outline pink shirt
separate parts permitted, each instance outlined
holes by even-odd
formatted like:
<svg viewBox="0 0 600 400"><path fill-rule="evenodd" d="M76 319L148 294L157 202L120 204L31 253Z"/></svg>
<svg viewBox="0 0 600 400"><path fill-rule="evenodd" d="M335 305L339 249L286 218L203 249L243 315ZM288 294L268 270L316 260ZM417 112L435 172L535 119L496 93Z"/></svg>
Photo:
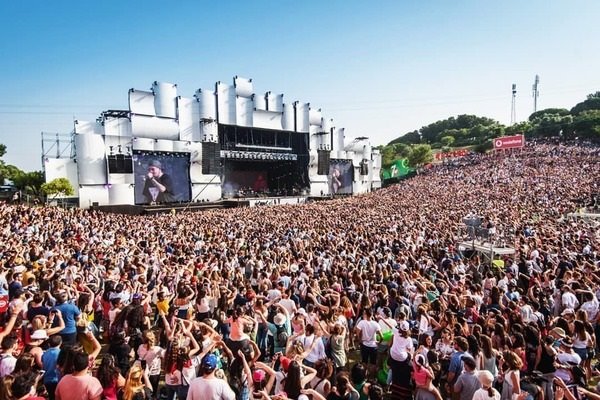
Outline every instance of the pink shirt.
<svg viewBox="0 0 600 400"><path fill-rule="evenodd" d="M429 371L425 368L421 367L421 368L416 367L414 370L413 375L415 382L416 386L426 386L427 382L430 377Z"/></svg>
<svg viewBox="0 0 600 400"><path fill-rule="evenodd" d="M240 317L235 320L234 321L231 317L226 321L230 323L231 329L230 335L230 339L234 341L239 341L244 339L245 338L244 331L244 319Z"/></svg>
<svg viewBox="0 0 600 400"><path fill-rule="evenodd" d="M55 395L56 400L90 400L100 398L103 392L103 388L98 379L92 376L88 375L75 376L68 374L63 377L59 382L56 388Z"/></svg>

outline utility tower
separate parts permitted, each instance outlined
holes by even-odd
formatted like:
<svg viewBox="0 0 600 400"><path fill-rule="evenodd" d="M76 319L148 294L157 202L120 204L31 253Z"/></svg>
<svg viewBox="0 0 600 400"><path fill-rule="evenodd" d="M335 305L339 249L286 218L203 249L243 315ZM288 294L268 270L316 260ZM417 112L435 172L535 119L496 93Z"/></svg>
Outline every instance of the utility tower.
<svg viewBox="0 0 600 400"><path fill-rule="evenodd" d="M512 84L512 93L511 112L511 125L515 124L516 122L516 95L517 91L516 88L516 84Z"/></svg>
<svg viewBox="0 0 600 400"><path fill-rule="evenodd" d="M532 87L532 93L534 100L534 112L538 111L537 110L537 103L539 95L539 89L538 91L539 81L539 75L536 75L535 78L534 83Z"/></svg>

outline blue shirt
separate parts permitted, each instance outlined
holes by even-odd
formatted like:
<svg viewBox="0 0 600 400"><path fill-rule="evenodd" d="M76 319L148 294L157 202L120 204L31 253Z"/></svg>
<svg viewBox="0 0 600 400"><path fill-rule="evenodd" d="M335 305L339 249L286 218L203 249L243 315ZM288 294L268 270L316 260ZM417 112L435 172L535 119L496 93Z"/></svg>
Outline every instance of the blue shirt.
<svg viewBox="0 0 600 400"><path fill-rule="evenodd" d="M60 310L63 319L65 324L65 328L59 334L72 334L77 332L76 327L76 319L81 313L78 307L70 303L63 303L54 307L54 310Z"/></svg>
<svg viewBox="0 0 600 400"><path fill-rule="evenodd" d="M60 378L60 374L57 367L57 362L58 356L60 352L60 348L50 348L43 353L42 358L43 369L46 371L43 377L43 383L46 384L58 383Z"/></svg>
<svg viewBox="0 0 600 400"><path fill-rule="evenodd" d="M463 369L463 363L461 359L461 357L466 353L461 351L458 351L453 353L450 359L450 364L448 370L448 372L452 372L455 374L453 382L449 382L453 384L457 380L459 375L462 373Z"/></svg>

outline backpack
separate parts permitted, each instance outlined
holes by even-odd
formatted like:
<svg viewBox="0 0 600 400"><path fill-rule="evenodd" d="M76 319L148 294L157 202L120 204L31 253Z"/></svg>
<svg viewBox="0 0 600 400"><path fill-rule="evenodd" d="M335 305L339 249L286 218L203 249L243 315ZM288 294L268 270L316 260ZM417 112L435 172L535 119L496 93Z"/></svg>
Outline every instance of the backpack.
<svg viewBox="0 0 600 400"><path fill-rule="evenodd" d="M279 348L284 348L287 346L288 334L285 325L278 325L276 327L275 346Z"/></svg>

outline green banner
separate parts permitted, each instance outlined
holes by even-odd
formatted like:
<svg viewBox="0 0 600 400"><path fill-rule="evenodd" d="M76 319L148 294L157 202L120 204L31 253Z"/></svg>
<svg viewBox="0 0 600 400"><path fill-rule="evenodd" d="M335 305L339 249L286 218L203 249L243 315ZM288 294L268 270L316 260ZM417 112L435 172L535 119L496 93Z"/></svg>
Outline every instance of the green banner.
<svg viewBox="0 0 600 400"><path fill-rule="evenodd" d="M399 159L394 161L390 167L386 169L382 169L382 176L383 180L396 178L400 178L409 174L415 170L407 166L407 159Z"/></svg>

